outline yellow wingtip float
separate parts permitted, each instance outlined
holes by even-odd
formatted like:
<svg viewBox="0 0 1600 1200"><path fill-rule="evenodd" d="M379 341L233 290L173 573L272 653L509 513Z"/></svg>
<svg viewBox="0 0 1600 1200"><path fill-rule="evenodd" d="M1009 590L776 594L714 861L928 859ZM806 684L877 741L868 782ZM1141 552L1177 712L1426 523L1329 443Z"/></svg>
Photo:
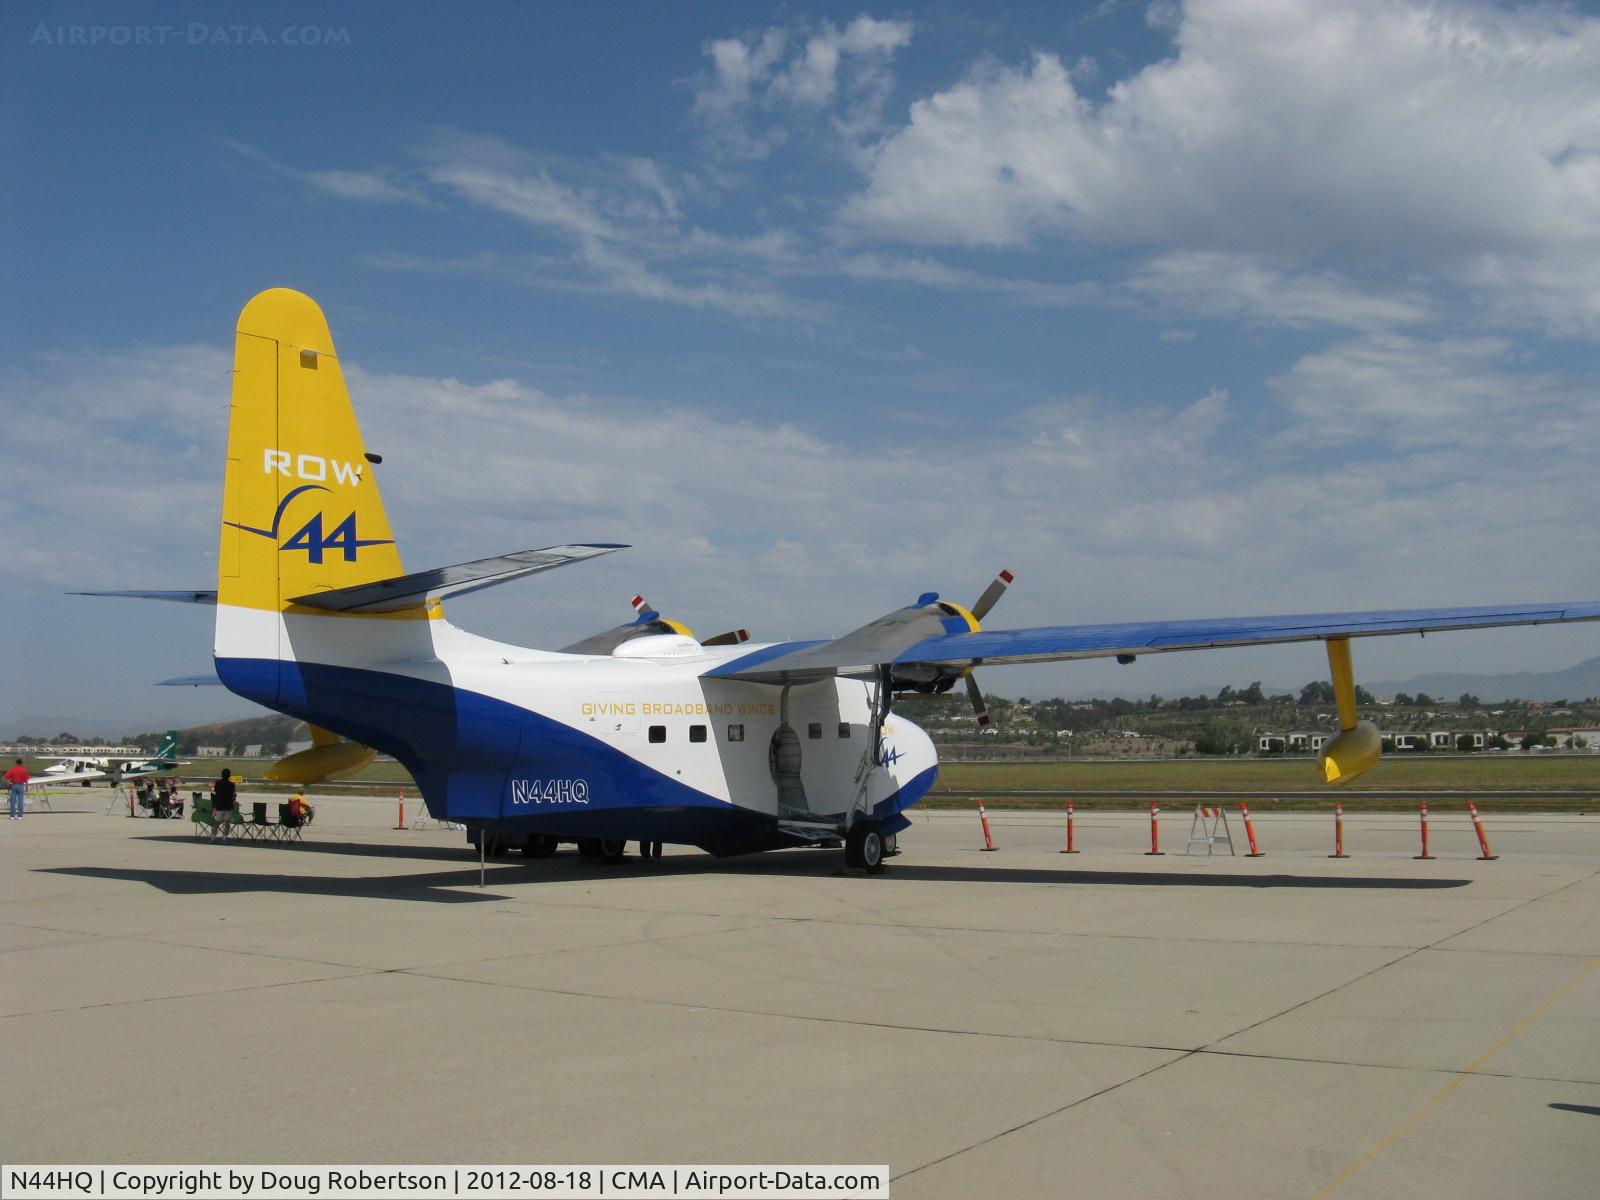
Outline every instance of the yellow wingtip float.
<svg viewBox="0 0 1600 1200"><path fill-rule="evenodd" d="M1358 777L1374 766L1381 756L1381 736L1373 724L1358 720L1349 638L1329 638L1326 642L1332 684L1335 696L1341 732L1324 746L1319 762L1326 783L1345 784Z"/></svg>
<svg viewBox="0 0 1600 1200"><path fill-rule="evenodd" d="M310 726L313 747L278 760L265 774L269 781L305 786L348 775L365 767L375 759L375 749L341 739L335 734L316 726Z"/></svg>

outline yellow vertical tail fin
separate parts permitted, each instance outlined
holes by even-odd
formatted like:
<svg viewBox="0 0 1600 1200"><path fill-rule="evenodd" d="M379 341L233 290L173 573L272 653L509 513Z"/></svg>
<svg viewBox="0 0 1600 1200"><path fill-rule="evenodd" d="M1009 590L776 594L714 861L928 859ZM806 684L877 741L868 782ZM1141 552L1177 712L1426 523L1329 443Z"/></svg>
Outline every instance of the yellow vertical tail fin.
<svg viewBox="0 0 1600 1200"><path fill-rule="evenodd" d="M301 293L282 288L261 292L247 304L238 319L219 561L218 599L219 605L277 612L294 609L293 597L399 576L403 571L325 317L315 302ZM427 616L420 603L415 610L388 616Z"/></svg>

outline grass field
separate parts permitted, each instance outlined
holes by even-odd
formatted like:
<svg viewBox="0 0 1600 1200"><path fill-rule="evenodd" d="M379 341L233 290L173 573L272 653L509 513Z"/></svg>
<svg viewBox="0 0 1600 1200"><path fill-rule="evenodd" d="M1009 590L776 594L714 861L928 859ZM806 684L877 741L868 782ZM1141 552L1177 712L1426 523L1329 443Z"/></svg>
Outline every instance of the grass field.
<svg viewBox="0 0 1600 1200"><path fill-rule="evenodd" d="M938 790L1138 790L1301 791L1319 788L1320 776L1313 758L1246 760L1193 758L1168 761L1091 761L1052 763L950 763L941 767ZM1388 756L1342 791L1417 789L1474 790L1568 790L1600 787L1600 756L1549 756L1517 754L1490 756Z"/></svg>
<svg viewBox="0 0 1600 1200"><path fill-rule="evenodd" d="M1172 791L1259 793L1246 798L1251 805L1264 811L1322 811L1339 799L1350 811L1392 811L1414 809L1417 799L1372 795L1382 791L1514 792L1522 795L1484 799L1485 806L1504 811L1588 811L1600 808L1600 756L1553 756L1513 755L1388 757L1351 785L1335 789L1322 785L1313 759L1228 760L1184 760L1149 762L1093 761L1060 763L990 764L954 763L942 767L936 791L922 803L934 807L963 807L977 794L1005 807L1058 808L1061 797L1003 795L1016 792L1104 792L1103 796L1073 797L1079 809L1124 809L1140 803L1128 793ZM1274 792L1316 794L1273 797ZM1585 793L1577 796L1547 794L1552 792Z"/></svg>
<svg viewBox="0 0 1600 1200"><path fill-rule="evenodd" d="M1004 807L1057 808L1061 797L1006 794L1024 792L1102 792L1106 795L1073 798L1081 809L1127 809L1141 803L1129 793L1171 791L1259 793L1248 802L1265 810L1322 810L1338 798L1352 811L1411 809L1415 800L1364 795L1376 791L1518 792L1519 796L1484 802L1500 810L1585 811L1600 808L1600 755L1445 755L1388 756L1362 778L1341 789L1322 787L1314 760L1307 758L1252 760L1194 758L1168 761L1078 761L1051 763L950 763L942 766L937 787L922 804L932 807L966 807L975 794ZM364 794L396 792L404 786L413 798L418 794L408 773L396 762L375 763L331 791L358 791ZM187 763L181 772L186 789L204 787L225 764L244 777L249 792L267 765L259 761ZM1314 792L1318 795L1275 798L1274 792ZM1580 792L1579 796L1540 795L1553 792Z"/></svg>

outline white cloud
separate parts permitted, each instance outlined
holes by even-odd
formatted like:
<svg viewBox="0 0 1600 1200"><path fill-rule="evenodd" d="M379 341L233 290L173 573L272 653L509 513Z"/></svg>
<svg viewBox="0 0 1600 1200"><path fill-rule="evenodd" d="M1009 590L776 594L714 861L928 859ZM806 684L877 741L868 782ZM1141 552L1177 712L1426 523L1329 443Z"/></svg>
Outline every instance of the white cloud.
<svg viewBox="0 0 1600 1200"><path fill-rule="evenodd" d="M236 154L267 168L277 174L298 181L316 191L342 199L379 203L402 203L426 206L430 202L425 191L418 183L393 172L381 169L301 169L289 166L252 145L228 139L221 139L221 143Z"/></svg>
<svg viewBox="0 0 1600 1200"><path fill-rule="evenodd" d="M1600 19L1545 5L1518 9L1364 0L1334 5L1312 0L1190 0L1174 33L1175 54L1115 84L1100 103L1085 99L1056 55L1041 52L1025 67L981 66L963 81L913 104L909 122L874 148L866 190L843 207L842 222L859 234L932 245L1011 246L1056 236L1121 246L1161 246L1253 257L1297 272L1332 260L1380 274L1411 270L1558 307L1578 303L1566 325L1600 329L1600 290L1582 283L1600 274Z"/></svg>
<svg viewBox="0 0 1600 1200"><path fill-rule="evenodd" d="M912 40L911 23L860 16L841 29L826 20L809 32L803 27L771 28L757 35L712 41L705 49L711 68L698 76L693 111L714 151L730 158L751 161L764 158L789 137L791 121L812 122L818 114L832 109L832 125L849 147L876 129L893 82L889 61Z"/></svg>
<svg viewBox="0 0 1600 1200"><path fill-rule="evenodd" d="M1559 455L1584 446L1586 415L1600 411L1600 385L1575 383L1552 374L1516 371L1512 343L1500 338L1427 340L1390 334L1342 342L1302 358L1270 384L1297 421L1293 437L1320 445L1346 445L1357 440L1407 452L1434 447L1467 448L1494 459L1502 468L1514 457L1536 472L1544 468L1528 459ZM1467 461L1459 478L1471 480L1478 465Z"/></svg>
<svg viewBox="0 0 1600 1200"><path fill-rule="evenodd" d="M129 575L143 570L149 554L129 551L129 546L168 556L178 577L171 587L195 586L195 567L202 582L214 573L215 514L218 480L210 472L221 463L231 379L231 353L217 347L183 345L110 351L86 350L39 355L0 374L0 391L7 397L8 451L14 459L0 506L0 555L26 578L59 586L118 587L161 586Z"/></svg>
<svg viewBox="0 0 1600 1200"><path fill-rule="evenodd" d="M866 252L840 255L833 263L841 273L853 279L909 284L970 293L983 293L1019 303L1043 307L1061 307L1091 304L1116 304L1116 298L1095 282L1060 283L987 274L966 268L955 267L926 256L906 256Z"/></svg>
<svg viewBox="0 0 1600 1200"><path fill-rule="evenodd" d="M1384 329L1424 321L1431 313L1426 297L1414 291L1383 295L1361 288L1332 272L1288 271L1271 266L1254 256L1213 252L1179 251L1154 257L1135 268L1123 284L1127 290L1164 308L1194 315L1261 325L1280 325L1298 328L1327 325L1358 329Z"/></svg>
<svg viewBox="0 0 1600 1200"><path fill-rule="evenodd" d="M742 625L764 636L840 633L932 587L966 601L1003 564L1022 578L996 622L1002 626L1154 617L1562 598L1595 592L1594 556L1569 549L1574 500L1591 495L1600 448L1579 426L1592 423L1595 395L1570 381L1515 374L1500 343L1360 339L1300 362L1276 382L1288 421L1319 438L1273 442L1215 389L1178 404L1064 398L1014 417L995 409L967 427L957 447L937 428L884 447L830 440L795 424L726 420L694 408L550 394L511 378L475 383L345 368L369 444L385 455L380 482L408 565L418 567L573 539L635 542L635 551L461 604L458 622L524 644L555 646L609 622L635 591L705 632ZM212 574L230 359L223 348L180 346L51 355L0 379L20 418L0 510L0 555L33 587L204 586ZM1446 398L1418 416L1410 408L1440 395Z"/></svg>
<svg viewBox="0 0 1600 1200"><path fill-rule="evenodd" d="M435 130L422 149L429 181L469 204L507 216L561 248L557 255L544 250L523 254L485 253L449 259L406 253L381 254L368 260L384 267L499 276L531 287L628 297L751 319L815 317L817 309L783 295L772 285L768 268L793 254L792 236L779 229L746 236L718 234L685 222L680 192L658 161L636 157L575 164L543 160L499 138Z"/></svg>

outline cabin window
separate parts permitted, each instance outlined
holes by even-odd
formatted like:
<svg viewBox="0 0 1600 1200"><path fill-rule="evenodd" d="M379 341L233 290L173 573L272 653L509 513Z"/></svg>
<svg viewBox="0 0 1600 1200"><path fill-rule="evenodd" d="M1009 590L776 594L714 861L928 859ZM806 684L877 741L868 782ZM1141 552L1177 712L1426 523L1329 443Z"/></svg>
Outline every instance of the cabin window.
<svg viewBox="0 0 1600 1200"><path fill-rule="evenodd" d="M808 724L808 738L812 740L819 740L822 736L822 727L820 722L814 722Z"/></svg>
<svg viewBox="0 0 1600 1200"><path fill-rule="evenodd" d="M727 740L730 742L742 742L744 739L744 727L742 723L737 724L729 724L727 728Z"/></svg>
<svg viewBox="0 0 1600 1200"><path fill-rule="evenodd" d="M840 722L838 725L838 737L842 739L848 739L851 735L851 725L847 722Z"/></svg>
<svg viewBox="0 0 1600 1200"><path fill-rule="evenodd" d="M666 735L666 727L663 725L652 725L648 727L648 741L652 743L663 743L667 740Z"/></svg>
<svg viewBox="0 0 1600 1200"><path fill-rule="evenodd" d="M707 727L702 724L696 724L689 727L689 741L692 743L704 743L707 739Z"/></svg>

